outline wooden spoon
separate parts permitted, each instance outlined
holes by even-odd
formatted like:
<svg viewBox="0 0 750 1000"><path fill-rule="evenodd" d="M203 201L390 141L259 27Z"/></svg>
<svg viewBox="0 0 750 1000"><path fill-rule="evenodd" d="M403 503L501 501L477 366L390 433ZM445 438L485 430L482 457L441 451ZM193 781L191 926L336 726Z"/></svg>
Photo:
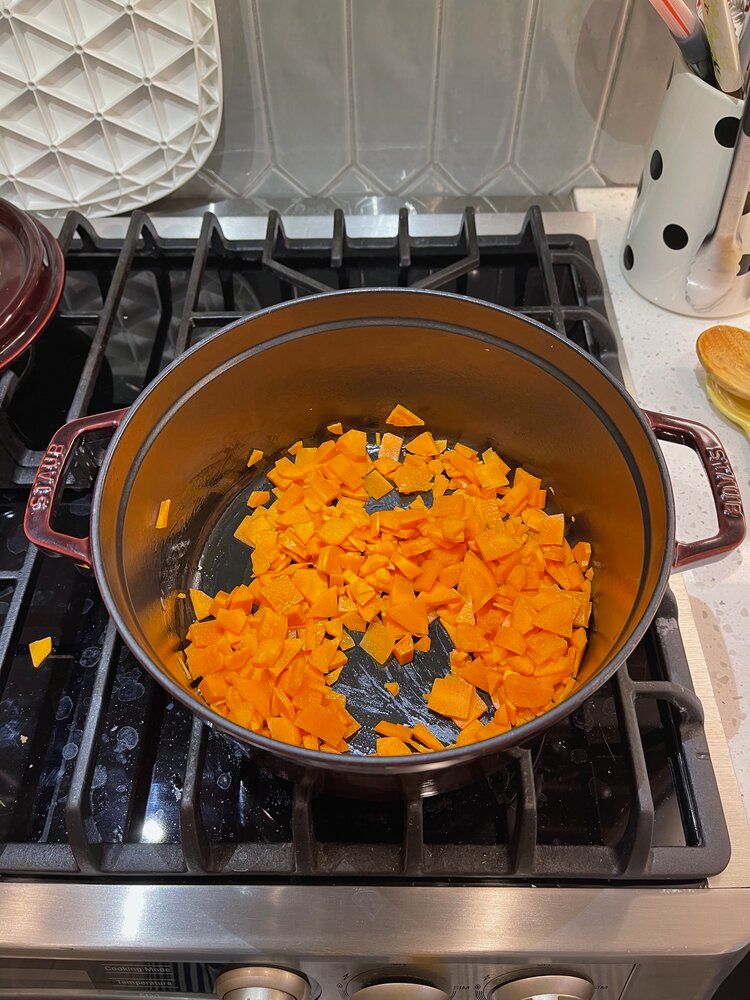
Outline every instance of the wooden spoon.
<svg viewBox="0 0 750 1000"><path fill-rule="evenodd" d="M703 366L719 386L733 395L745 400L750 400L750 332L737 327L726 325L716 325L706 330L699 336L696 346L699 358Z"/></svg>
<svg viewBox="0 0 750 1000"><path fill-rule="evenodd" d="M709 377L706 383L707 395L714 406L727 418L740 426L750 439L750 402L728 392L715 382L713 378Z"/></svg>

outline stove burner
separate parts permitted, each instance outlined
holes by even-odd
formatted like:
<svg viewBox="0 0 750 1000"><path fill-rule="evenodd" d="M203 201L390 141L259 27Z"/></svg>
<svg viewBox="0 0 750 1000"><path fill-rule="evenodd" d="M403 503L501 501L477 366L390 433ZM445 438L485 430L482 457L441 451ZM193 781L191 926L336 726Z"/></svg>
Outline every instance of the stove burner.
<svg viewBox="0 0 750 1000"><path fill-rule="evenodd" d="M29 485L51 433L66 419L130 404L154 376L187 347L249 312L319 290L381 285L441 288L512 307L553 327L600 360L619 379L622 374L590 247L581 236L545 235L539 210L531 209L518 236L478 236L470 208L454 237L412 237L404 209L394 238L350 238L340 211L335 212L331 239L288 239L278 213L269 214L265 240L228 241L216 217L205 215L199 241L161 238L146 214L134 212L124 240L105 239L78 213L68 215L59 238L66 258L67 280L61 307L21 374L0 377L0 802L0 872L16 874L293 880L451 882L698 881L726 867L729 843L702 725L702 709L692 689L673 598L668 593L647 636L618 675L539 743L517 752L508 769L457 791L420 801L385 803L332 799L311 784L292 785L255 765L236 745L200 723L149 679L123 646L109 621L90 572L27 547L21 524ZM59 528L73 534L86 533L92 475L106 442L88 440L72 468ZM31 666L26 644L46 634L54 637L54 653L38 671Z"/></svg>

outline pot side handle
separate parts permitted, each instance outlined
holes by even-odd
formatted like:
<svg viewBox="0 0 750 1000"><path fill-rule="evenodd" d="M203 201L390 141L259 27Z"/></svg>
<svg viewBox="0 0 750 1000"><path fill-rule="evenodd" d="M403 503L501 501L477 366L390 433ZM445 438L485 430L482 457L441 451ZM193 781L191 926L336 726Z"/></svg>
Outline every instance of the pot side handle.
<svg viewBox="0 0 750 1000"><path fill-rule="evenodd" d="M66 469L81 437L92 431L102 429L116 429L125 417L127 408L79 418L66 424L55 433L46 450L37 470L27 503L24 519L24 530L27 537L33 544L44 551L65 556L85 565L91 566L91 549L89 537L79 538L56 531L51 524L54 511L64 484Z"/></svg>
<svg viewBox="0 0 750 1000"><path fill-rule="evenodd" d="M701 460L712 492L719 529L716 534L708 538L692 542L676 542L673 564L675 569L681 569L698 563L711 561L740 545L745 537L746 525L741 496L735 475L721 442L711 429L701 423L652 411L643 411L656 437L661 440L685 445L693 449Z"/></svg>

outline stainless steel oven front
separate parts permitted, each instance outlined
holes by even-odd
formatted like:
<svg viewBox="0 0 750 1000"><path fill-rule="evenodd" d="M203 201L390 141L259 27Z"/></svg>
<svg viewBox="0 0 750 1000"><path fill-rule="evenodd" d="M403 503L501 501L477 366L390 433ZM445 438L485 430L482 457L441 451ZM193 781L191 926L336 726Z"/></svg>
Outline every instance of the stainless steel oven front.
<svg viewBox="0 0 750 1000"><path fill-rule="evenodd" d="M601 997L610 1000L697 1000L710 997L747 947L747 891L729 884L696 888L598 887L438 886L282 885L17 883L3 884L2 932L5 956L0 962L0 998L139 998L161 994L180 997L222 997L226 1000L402 1000L512 1000Z"/></svg>

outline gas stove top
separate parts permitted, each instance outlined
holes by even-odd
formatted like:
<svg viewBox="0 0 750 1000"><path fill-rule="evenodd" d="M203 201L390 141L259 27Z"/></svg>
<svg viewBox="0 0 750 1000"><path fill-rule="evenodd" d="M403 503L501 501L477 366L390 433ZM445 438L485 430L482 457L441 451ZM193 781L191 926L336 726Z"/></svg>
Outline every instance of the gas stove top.
<svg viewBox="0 0 750 1000"><path fill-rule="evenodd" d="M330 288L419 284L499 302L536 317L596 356L617 378L629 379L602 279L592 216L532 210L526 214L343 216L289 218L248 216L149 217L142 213L90 223L72 213L56 228L68 263L65 294L57 316L24 365L0 377L0 913L0 997L74 997L213 996L221 969L243 966L230 982L263 989L266 1000L449 1000L463 993L471 1000L550 995L648 1000L709 997L746 947L750 846L717 710L683 585L675 579L644 641L617 676L544 740L519 751L505 772L445 796L388 804L326 798L311 785L291 785L241 757L235 746L168 699L130 657L109 621L89 571L28 549L21 525L26 495L52 432L67 419L130 404L154 376L190 345L241 316L270 304ZM87 531L92 477L107 441L86 441L71 469L59 527L75 535ZM35 672L27 643L46 635L54 637L54 654ZM388 998L369 992L387 982Z"/></svg>
<svg viewBox="0 0 750 1000"><path fill-rule="evenodd" d="M27 549L21 525L28 483L52 432L64 419L130 404L156 373L192 344L246 313L298 296L334 288L381 285L441 288L520 309L573 340L622 378L616 339L606 316L602 287L588 242L574 233L546 234L540 210L531 208L517 234L479 237L471 208L454 237L413 236L405 209L392 236L352 237L341 212L334 214L330 238L290 238L276 213L269 214L263 239L228 239L218 219L206 214L198 240L159 236L146 215L134 214L123 238L109 238L74 213L66 218L59 235L68 265L66 287L59 313L21 372L3 377L0 501L0 599L5 621L0 679L0 872L32 875L159 876L293 879L453 881L695 881L720 872L729 861L729 841L703 732L701 704L693 694L672 595L665 597L651 631L621 672L577 713L518 755L506 771L457 792L404 803L343 801L318 795L313 785L293 786L250 762L230 741L202 725L151 681L116 637L89 571ZM86 531L97 448L89 446L76 467L62 514L72 534ZM27 642L51 634L56 652L38 671L31 666Z"/></svg>

